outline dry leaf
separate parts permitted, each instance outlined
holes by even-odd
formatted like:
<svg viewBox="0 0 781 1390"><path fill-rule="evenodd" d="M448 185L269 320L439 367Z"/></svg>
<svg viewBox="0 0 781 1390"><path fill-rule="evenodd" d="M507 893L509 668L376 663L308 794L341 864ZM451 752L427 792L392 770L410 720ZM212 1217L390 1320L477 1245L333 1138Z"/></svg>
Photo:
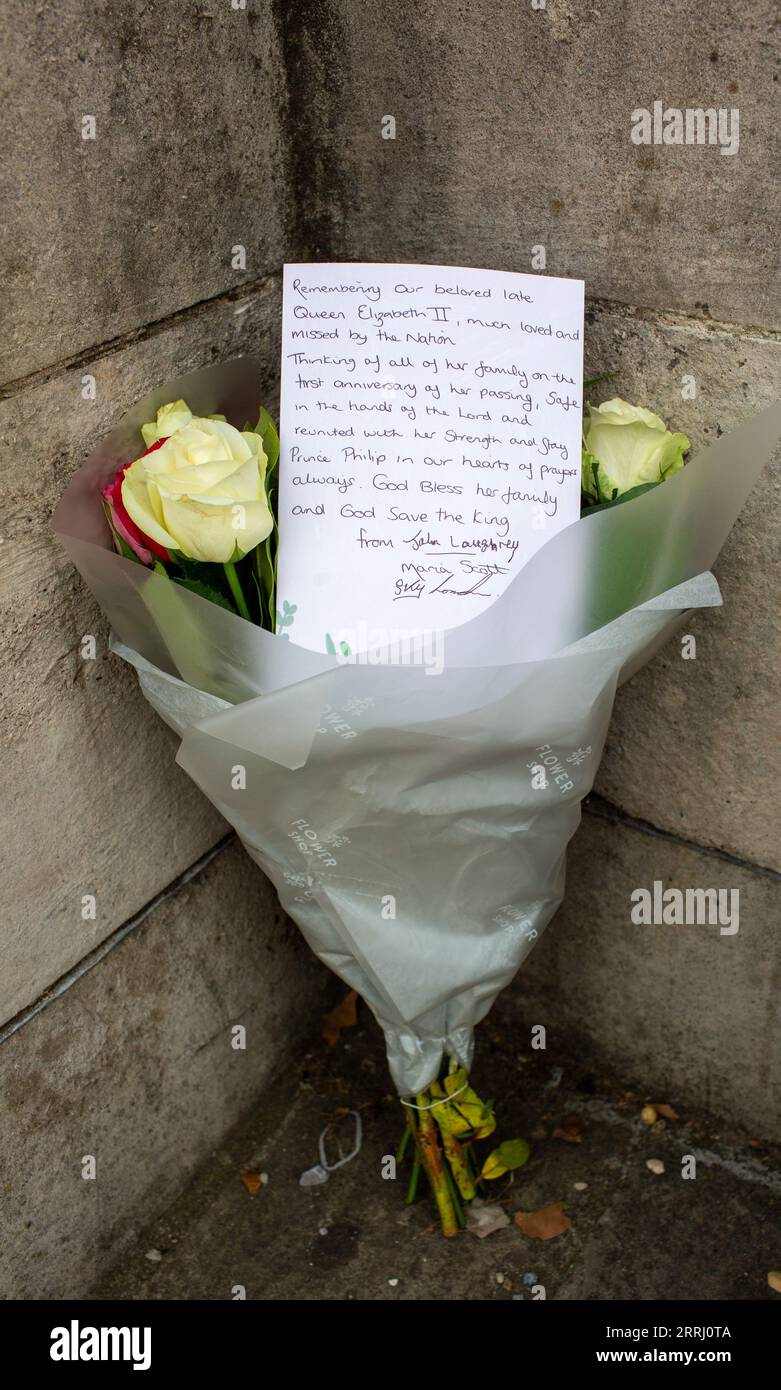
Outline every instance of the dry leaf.
<svg viewBox="0 0 781 1390"><path fill-rule="evenodd" d="M582 1143L582 1137L583 1121L576 1115L571 1114L564 1117L561 1126L554 1129L552 1137L568 1143Z"/></svg>
<svg viewBox="0 0 781 1390"><path fill-rule="evenodd" d="M342 1029L357 1025L357 995L356 991L351 991L337 1006L326 1015L323 1021L323 1037L331 1047L339 1041Z"/></svg>
<svg viewBox="0 0 781 1390"><path fill-rule="evenodd" d="M580 1144L582 1141L582 1136L576 1129L559 1127L553 1131L552 1137L568 1143L575 1143Z"/></svg>
<svg viewBox="0 0 781 1390"><path fill-rule="evenodd" d="M571 1218L566 1214L563 1203L555 1203L546 1206L534 1212L516 1212L514 1220L524 1234L533 1239L547 1241L566 1232L572 1225Z"/></svg>
<svg viewBox="0 0 781 1390"><path fill-rule="evenodd" d="M670 1105L663 1103L656 1103L655 1108L658 1114L669 1120L678 1120L680 1117Z"/></svg>
<svg viewBox="0 0 781 1390"><path fill-rule="evenodd" d="M254 1196L263 1185L262 1177L259 1173L243 1171L240 1174L241 1181L250 1195Z"/></svg>
<svg viewBox="0 0 781 1390"><path fill-rule="evenodd" d="M769 1286L777 1292L781 1293L781 1271L772 1271L768 1273L767 1280Z"/></svg>

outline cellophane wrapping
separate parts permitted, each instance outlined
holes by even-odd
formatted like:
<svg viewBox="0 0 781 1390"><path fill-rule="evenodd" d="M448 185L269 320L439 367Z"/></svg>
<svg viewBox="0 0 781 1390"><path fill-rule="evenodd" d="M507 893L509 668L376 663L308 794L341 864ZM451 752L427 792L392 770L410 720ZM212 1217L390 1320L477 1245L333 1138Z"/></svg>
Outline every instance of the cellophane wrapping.
<svg viewBox="0 0 781 1390"><path fill-rule="evenodd" d="M181 738L177 760L235 830L317 956L368 1002L385 1033L390 1071L401 1096L422 1091L437 1077L444 1054L470 1067L474 1028L518 970L563 899L567 848L596 775L618 685L647 662L693 610L722 602L710 567L781 433L781 407L772 407L705 450L666 483L622 505L584 517L547 541L485 613L445 633L436 664L403 664L382 650L343 660L298 647L113 552L99 490L139 450L140 428L163 402L183 397L197 414L222 413L237 427L258 416L259 363L244 358L170 382L138 404L76 474L56 511L52 524L112 625L112 649L136 668L144 696Z"/></svg>

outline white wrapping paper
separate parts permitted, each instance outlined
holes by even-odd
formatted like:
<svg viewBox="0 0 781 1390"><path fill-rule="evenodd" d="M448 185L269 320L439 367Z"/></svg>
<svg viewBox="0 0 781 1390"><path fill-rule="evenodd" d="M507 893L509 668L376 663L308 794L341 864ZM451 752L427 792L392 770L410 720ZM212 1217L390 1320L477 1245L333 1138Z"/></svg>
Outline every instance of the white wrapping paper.
<svg viewBox="0 0 781 1390"><path fill-rule="evenodd" d="M400 1095L418 1092L435 1079L444 1052L470 1066L473 1029L517 970L562 900L566 847L580 820L580 803L593 785L618 684L648 660L691 610L722 601L709 568L781 434L781 405L763 413L703 452L667 483L626 504L584 518L550 539L485 614L447 633L442 671L365 660L353 665L294 646L113 553L102 513L99 488L139 449L139 428L163 401L184 397L198 415L221 411L237 426L257 415L258 363L244 359L176 380L138 405L75 476L52 523L112 623L114 650L135 666L148 701L182 738L177 760L237 831L248 852L272 880L286 909L320 958L366 999L385 1031L390 1068Z"/></svg>

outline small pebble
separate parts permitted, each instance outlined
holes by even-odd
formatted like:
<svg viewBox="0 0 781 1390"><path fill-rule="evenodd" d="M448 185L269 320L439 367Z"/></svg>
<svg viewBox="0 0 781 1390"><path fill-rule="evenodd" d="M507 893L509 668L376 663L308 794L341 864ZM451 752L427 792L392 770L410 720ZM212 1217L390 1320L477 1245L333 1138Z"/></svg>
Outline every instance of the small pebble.
<svg viewBox="0 0 781 1390"><path fill-rule="evenodd" d="M775 1291L781 1293L781 1271L772 1271L768 1273L767 1278L768 1285Z"/></svg>
<svg viewBox="0 0 781 1390"><path fill-rule="evenodd" d="M658 1118L657 1112L654 1106L649 1104L643 1107L640 1113L640 1118L646 1125L651 1126L655 1124Z"/></svg>
<svg viewBox="0 0 781 1390"><path fill-rule="evenodd" d="M388 1280L388 1285L395 1288L399 1282L398 1278L392 1278Z"/></svg>
<svg viewBox="0 0 781 1390"><path fill-rule="evenodd" d="M163 1258L161 1251L157 1249L152 1249L146 1252L145 1258L152 1262L160 1262Z"/></svg>
<svg viewBox="0 0 781 1390"><path fill-rule="evenodd" d="M539 1281L537 1274L532 1272L526 1272L522 1278L522 1283L527 1287L531 1287L538 1283Z"/></svg>
<svg viewBox="0 0 781 1390"><path fill-rule="evenodd" d="M584 1182L576 1182L573 1184L575 1191L585 1191L589 1185Z"/></svg>
<svg viewBox="0 0 781 1390"><path fill-rule="evenodd" d="M496 1273L495 1278L497 1284L502 1285L505 1281L505 1275L502 1272Z"/></svg>
<svg viewBox="0 0 781 1390"><path fill-rule="evenodd" d="M328 1233L328 1228L324 1226L319 1228L319 1232L320 1236L325 1237Z"/></svg>
<svg viewBox="0 0 781 1390"><path fill-rule="evenodd" d="M646 1166L650 1171L656 1175L662 1175L665 1171L665 1164L659 1159L652 1158L647 1160Z"/></svg>

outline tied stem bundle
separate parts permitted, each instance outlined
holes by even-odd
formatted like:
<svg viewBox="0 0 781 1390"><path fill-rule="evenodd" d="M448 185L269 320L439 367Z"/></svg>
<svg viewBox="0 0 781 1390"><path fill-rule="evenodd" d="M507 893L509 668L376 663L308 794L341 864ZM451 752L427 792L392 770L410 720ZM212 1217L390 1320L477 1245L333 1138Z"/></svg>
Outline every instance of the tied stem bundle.
<svg viewBox="0 0 781 1390"><path fill-rule="evenodd" d="M434 1198L443 1235L450 1238L467 1225L468 1204L488 1188L484 1185L525 1163L529 1155L529 1145L522 1139L506 1141L488 1155L478 1170L473 1149L474 1142L487 1138L497 1128L492 1102L483 1102L469 1084L465 1069L450 1061L446 1074L407 1103L407 1126L397 1157L399 1163L411 1151L412 1167L406 1199L409 1204L417 1199L420 1173L424 1170Z"/></svg>

